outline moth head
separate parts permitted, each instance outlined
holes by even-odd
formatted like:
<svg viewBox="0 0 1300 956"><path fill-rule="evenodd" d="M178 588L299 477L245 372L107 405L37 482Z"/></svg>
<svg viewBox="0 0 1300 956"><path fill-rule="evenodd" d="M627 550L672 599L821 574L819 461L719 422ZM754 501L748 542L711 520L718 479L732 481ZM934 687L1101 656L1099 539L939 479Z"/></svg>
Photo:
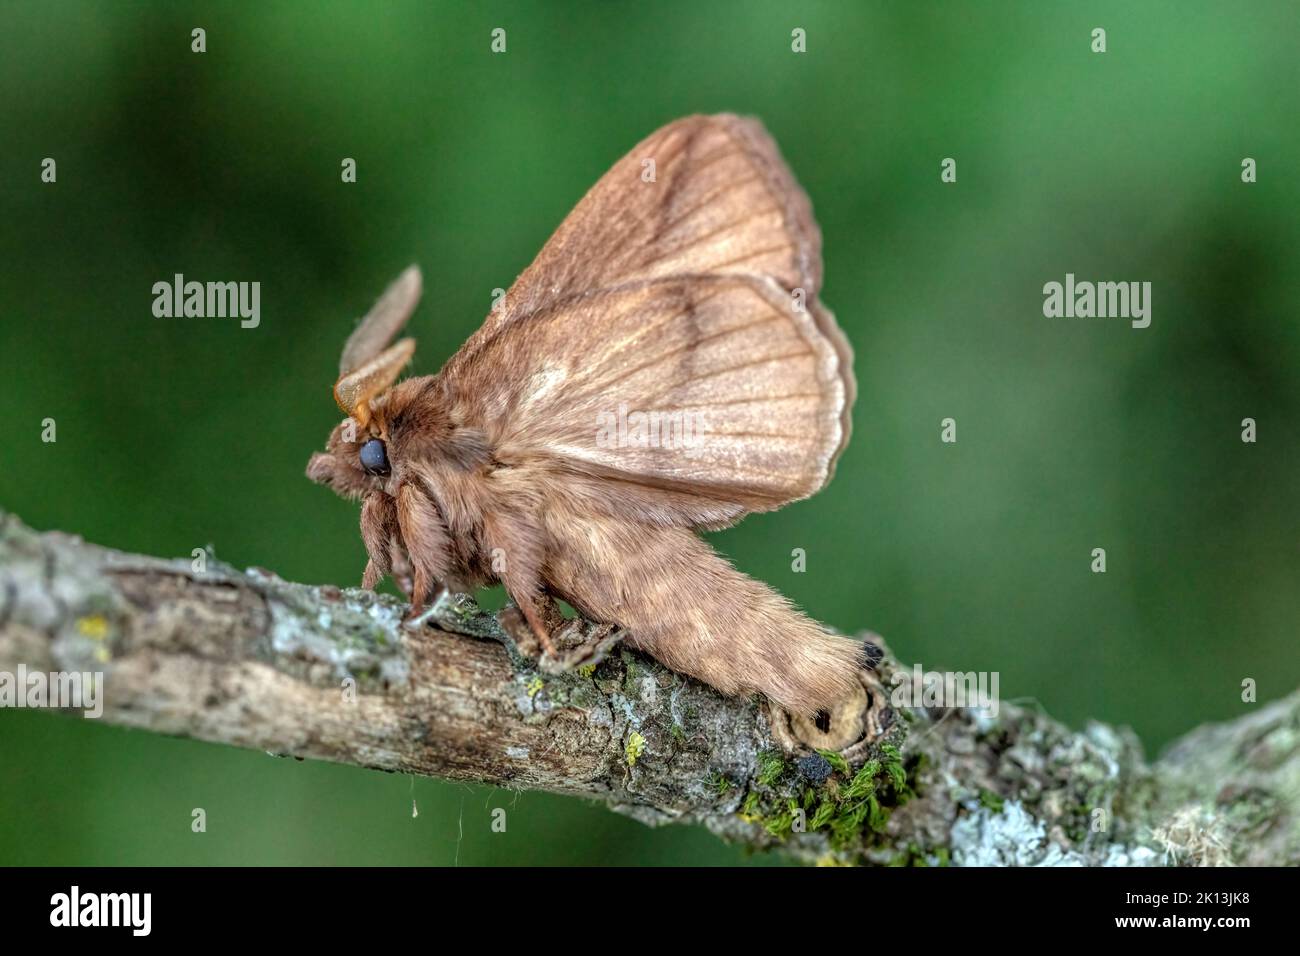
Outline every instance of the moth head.
<svg viewBox="0 0 1300 956"><path fill-rule="evenodd" d="M324 453L313 455L306 472L312 480L329 486L345 497L356 497L383 486L392 473L387 422L377 411L387 404L397 378L414 353L415 341L409 337L389 345L409 319L421 295L422 281L418 267L410 266L390 285L346 341L340 360L339 375L333 390L336 403L348 417L332 431Z"/></svg>
<svg viewBox="0 0 1300 956"><path fill-rule="evenodd" d="M372 492L395 493L396 486L421 462L439 456L459 461L476 448L471 437L452 429L445 410L445 399L434 380L427 376L403 380L371 399L365 425L352 415L335 426L327 441L325 451L312 456L306 473L310 479L331 488L344 497L356 499Z"/></svg>

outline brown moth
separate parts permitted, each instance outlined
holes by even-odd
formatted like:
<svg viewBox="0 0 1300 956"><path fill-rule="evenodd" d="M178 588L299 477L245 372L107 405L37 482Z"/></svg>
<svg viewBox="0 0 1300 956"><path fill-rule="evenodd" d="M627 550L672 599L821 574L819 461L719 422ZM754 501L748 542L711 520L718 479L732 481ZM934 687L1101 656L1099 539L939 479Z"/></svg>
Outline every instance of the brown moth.
<svg viewBox="0 0 1300 956"><path fill-rule="evenodd" d="M832 314L816 299L822 282L821 237L808 200L759 121L727 115L685 117L653 133L616 164L584 197L482 325L436 375L396 380L415 349L410 338L388 345L417 306L422 281L413 266L393 284L347 340L334 393L347 418L308 464L308 477L361 501L361 534L369 556L362 586L373 587L388 574L408 593L416 615L442 586L465 590L500 581L542 647L553 654L549 628L558 596L591 619L626 629L625 642L731 696L759 692L791 712L811 717L854 688L862 647L803 616L771 588L737 571L698 535L809 496L826 484L849 437L855 387L851 351Z"/></svg>

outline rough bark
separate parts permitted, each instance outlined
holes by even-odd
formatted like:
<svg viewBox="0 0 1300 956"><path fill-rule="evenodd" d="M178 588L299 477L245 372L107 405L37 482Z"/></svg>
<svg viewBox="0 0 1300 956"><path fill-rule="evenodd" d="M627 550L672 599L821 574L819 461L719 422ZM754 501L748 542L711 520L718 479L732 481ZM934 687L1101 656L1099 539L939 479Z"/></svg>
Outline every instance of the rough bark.
<svg viewBox="0 0 1300 956"><path fill-rule="evenodd" d="M772 710L763 701L728 699L633 652L582 638L601 631L574 625L567 635L569 657L590 662L558 673L522 656L498 621L464 596L446 595L416 627L402 625L403 605L371 592L289 583L266 571L123 554L57 532L35 533L13 516L0 514L0 703L12 704L18 671L100 673L104 721L145 730L379 769L598 798L646 823L697 822L730 840L830 863L985 864L1300 864L1300 694L1258 708L1235 722L1198 728L1149 765L1133 733L1095 722L1075 733L1033 709L1002 703L994 717L972 709L893 705L913 679L880 642L882 661L861 675L863 692L831 716L829 730Z"/></svg>

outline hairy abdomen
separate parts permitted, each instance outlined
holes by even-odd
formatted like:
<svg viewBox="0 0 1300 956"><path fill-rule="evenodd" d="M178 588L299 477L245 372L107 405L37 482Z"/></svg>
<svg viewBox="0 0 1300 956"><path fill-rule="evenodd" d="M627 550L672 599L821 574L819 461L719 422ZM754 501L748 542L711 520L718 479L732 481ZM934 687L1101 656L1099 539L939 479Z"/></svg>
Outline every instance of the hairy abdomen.
<svg viewBox="0 0 1300 956"><path fill-rule="evenodd" d="M790 711L812 717L855 688L860 649L858 641L831 634L799 612L771 588L737 571L694 533L685 529L653 527L620 521L568 515L547 520L551 546L546 575L551 588L593 619L620 624L630 632L627 644L647 652L671 668L697 678L732 696L760 692Z"/></svg>

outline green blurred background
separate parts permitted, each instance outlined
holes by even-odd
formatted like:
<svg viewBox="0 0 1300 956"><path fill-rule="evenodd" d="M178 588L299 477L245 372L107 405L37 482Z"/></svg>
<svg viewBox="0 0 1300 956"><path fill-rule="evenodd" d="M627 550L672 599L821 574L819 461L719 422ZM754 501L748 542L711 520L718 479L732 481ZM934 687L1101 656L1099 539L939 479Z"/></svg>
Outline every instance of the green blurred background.
<svg viewBox="0 0 1300 956"><path fill-rule="evenodd" d="M220 559L308 582L357 583L364 561L355 507L303 478L304 464L339 417L330 396L340 342L384 285L412 260L425 270L415 372L435 372L600 173L651 130L685 113L731 110L762 117L813 200L825 237L825 297L855 345L860 386L853 441L830 488L811 500L713 537L737 563L838 628L881 631L903 659L939 668L1000 671L1003 698L1031 698L1076 726L1091 716L1134 726L1151 752L1196 723L1241 714L1240 680L1254 677L1264 702L1300 685L1297 594L1300 233L1300 5L1293 3L1058 3L7 3L0 10L0 364L7 393L0 425L0 504L37 528L60 528L118 548L178 557L210 543ZM651 830L581 801L419 780L163 738L41 713L0 711L0 863L736 863L750 858L695 828ZM1069 272L1083 279L1152 281L1153 324L1043 318L1041 286ZM154 318L151 286L180 272L193 279L261 281L261 327L243 331L236 320ZM940 183L941 158L957 158L958 183ZM507 833L490 832L491 808L508 807ZM207 809L208 833L190 833L190 809ZM1108 573L1089 572L1092 548L1107 548ZM489 52L490 30L507 29L508 53ZM342 157L358 160L358 183L340 182ZM958 443L939 442L942 418L957 419ZM39 182L42 158L57 159L57 184ZM1258 420L1259 442L1241 443L1242 418ZM1258 160L1259 183L1240 182L1245 156ZM1108 30L1108 53L1089 51L1095 26ZM194 26L207 29L207 53L189 51ZM807 54L790 52L792 28L807 30ZM57 444L40 442L43 418L57 419ZM791 572L794 547L808 550L807 573Z"/></svg>

